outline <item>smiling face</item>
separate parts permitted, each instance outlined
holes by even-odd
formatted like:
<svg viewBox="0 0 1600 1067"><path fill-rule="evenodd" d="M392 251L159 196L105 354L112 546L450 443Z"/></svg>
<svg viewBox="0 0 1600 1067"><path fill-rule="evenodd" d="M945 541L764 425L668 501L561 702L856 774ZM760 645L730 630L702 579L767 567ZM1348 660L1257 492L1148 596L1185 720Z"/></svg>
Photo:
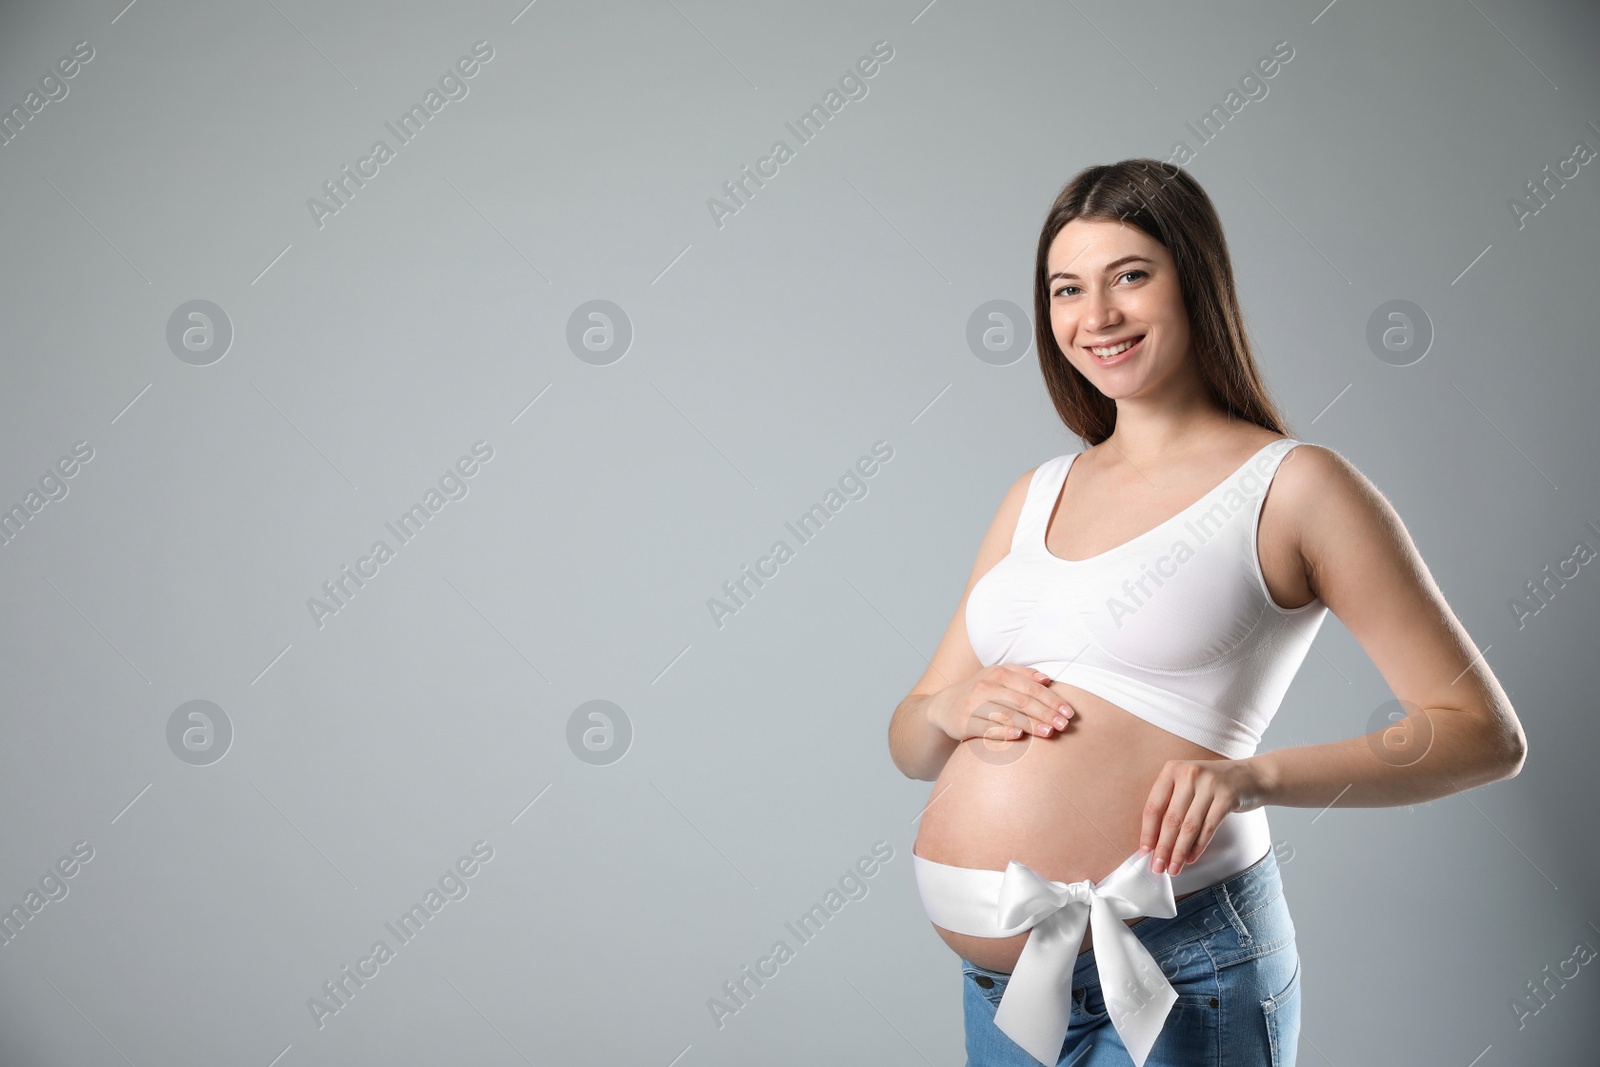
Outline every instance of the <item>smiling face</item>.
<svg viewBox="0 0 1600 1067"><path fill-rule="evenodd" d="M1120 222L1074 219L1061 229L1048 248L1046 269L1052 334L1072 365L1106 396L1114 400L1149 396L1177 384L1198 385L1198 369L1190 358L1190 328L1176 267L1166 248L1138 228Z"/></svg>

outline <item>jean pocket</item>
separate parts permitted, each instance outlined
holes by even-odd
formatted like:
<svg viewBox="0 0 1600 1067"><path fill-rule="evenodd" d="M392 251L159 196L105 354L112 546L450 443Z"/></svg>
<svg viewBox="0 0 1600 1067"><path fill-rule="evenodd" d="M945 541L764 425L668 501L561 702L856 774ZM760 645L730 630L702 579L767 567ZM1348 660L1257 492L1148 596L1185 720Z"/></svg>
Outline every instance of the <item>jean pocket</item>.
<svg viewBox="0 0 1600 1067"><path fill-rule="evenodd" d="M1109 1017L1102 990L1097 982L1086 986L1075 986L1072 990L1074 1012L1089 1021L1097 1022Z"/></svg>
<svg viewBox="0 0 1600 1067"><path fill-rule="evenodd" d="M1288 982L1282 991L1262 1002L1269 1041L1272 1067L1291 1067L1295 1065L1300 1018L1300 1001L1299 990L1301 966L1297 952L1294 967Z"/></svg>
<svg viewBox="0 0 1600 1067"><path fill-rule="evenodd" d="M963 960L963 981L993 1005L998 1006L1011 975L986 969Z"/></svg>

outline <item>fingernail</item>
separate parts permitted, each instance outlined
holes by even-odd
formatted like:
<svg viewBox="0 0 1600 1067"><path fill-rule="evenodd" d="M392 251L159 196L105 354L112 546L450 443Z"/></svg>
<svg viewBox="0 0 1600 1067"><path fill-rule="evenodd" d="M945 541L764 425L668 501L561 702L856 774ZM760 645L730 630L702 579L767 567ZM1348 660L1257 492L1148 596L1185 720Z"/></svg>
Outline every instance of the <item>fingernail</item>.
<svg viewBox="0 0 1600 1067"><path fill-rule="evenodd" d="M1058 715L1055 720L1055 724L1058 729L1064 729L1068 726L1068 722L1066 718Z"/></svg>
<svg viewBox="0 0 1600 1067"><path fill-rule="evenodd" d="M1158 874L1162 873L1166 862L1158 856L1152 861L1152 871Z"/></svg>

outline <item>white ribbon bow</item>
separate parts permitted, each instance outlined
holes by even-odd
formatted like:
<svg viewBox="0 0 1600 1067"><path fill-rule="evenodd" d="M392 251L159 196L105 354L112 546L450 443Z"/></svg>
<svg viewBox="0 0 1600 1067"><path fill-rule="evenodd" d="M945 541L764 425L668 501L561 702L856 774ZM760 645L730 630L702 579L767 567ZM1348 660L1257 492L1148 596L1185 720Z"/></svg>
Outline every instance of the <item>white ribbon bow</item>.
<svg viewBox="0 0 1600 1067"><path fill-rule="evenodd" d="M980 883L966 878L962 887L951 876L966 869L928 865L919 873L927 897L936 896L946 905L933 920L950 931L1002 938L1032 929L1002 997L995 1019L997 1027L1034 1058L1054 1067L1070 1026L1072 978L1086 925L1092 930L1094 951L1108 1016L1137 1067L1142 1067L1178 996L1147 949L1124 920L1140 916L1171 918L1177 913L1169 874L1151 874L1146 853L1135 853L1097 885L1086 880L1069 884L1045 879L1021 862L1009 862L999 886L997 910L990 904L981 918L951 895L970 891ZM968 874L993 876L996 872L972 870ZM965 930L941 920L961 922Z"/></svg>

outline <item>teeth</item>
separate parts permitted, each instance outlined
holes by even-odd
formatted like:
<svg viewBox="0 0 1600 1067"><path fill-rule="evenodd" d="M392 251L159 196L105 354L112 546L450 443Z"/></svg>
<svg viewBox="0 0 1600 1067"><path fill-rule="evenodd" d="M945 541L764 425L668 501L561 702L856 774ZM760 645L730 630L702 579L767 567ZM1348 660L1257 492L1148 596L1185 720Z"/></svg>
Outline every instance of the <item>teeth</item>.
<svg viewBox="0 0 1600 1067"><path fill-rule="evenodd" d="M1108 348L1097 348L1091 347L1091 351L1098 357L1103 358L1109 358L1121 353L1134 345L1140 339L1136 339Z"/></svg>

